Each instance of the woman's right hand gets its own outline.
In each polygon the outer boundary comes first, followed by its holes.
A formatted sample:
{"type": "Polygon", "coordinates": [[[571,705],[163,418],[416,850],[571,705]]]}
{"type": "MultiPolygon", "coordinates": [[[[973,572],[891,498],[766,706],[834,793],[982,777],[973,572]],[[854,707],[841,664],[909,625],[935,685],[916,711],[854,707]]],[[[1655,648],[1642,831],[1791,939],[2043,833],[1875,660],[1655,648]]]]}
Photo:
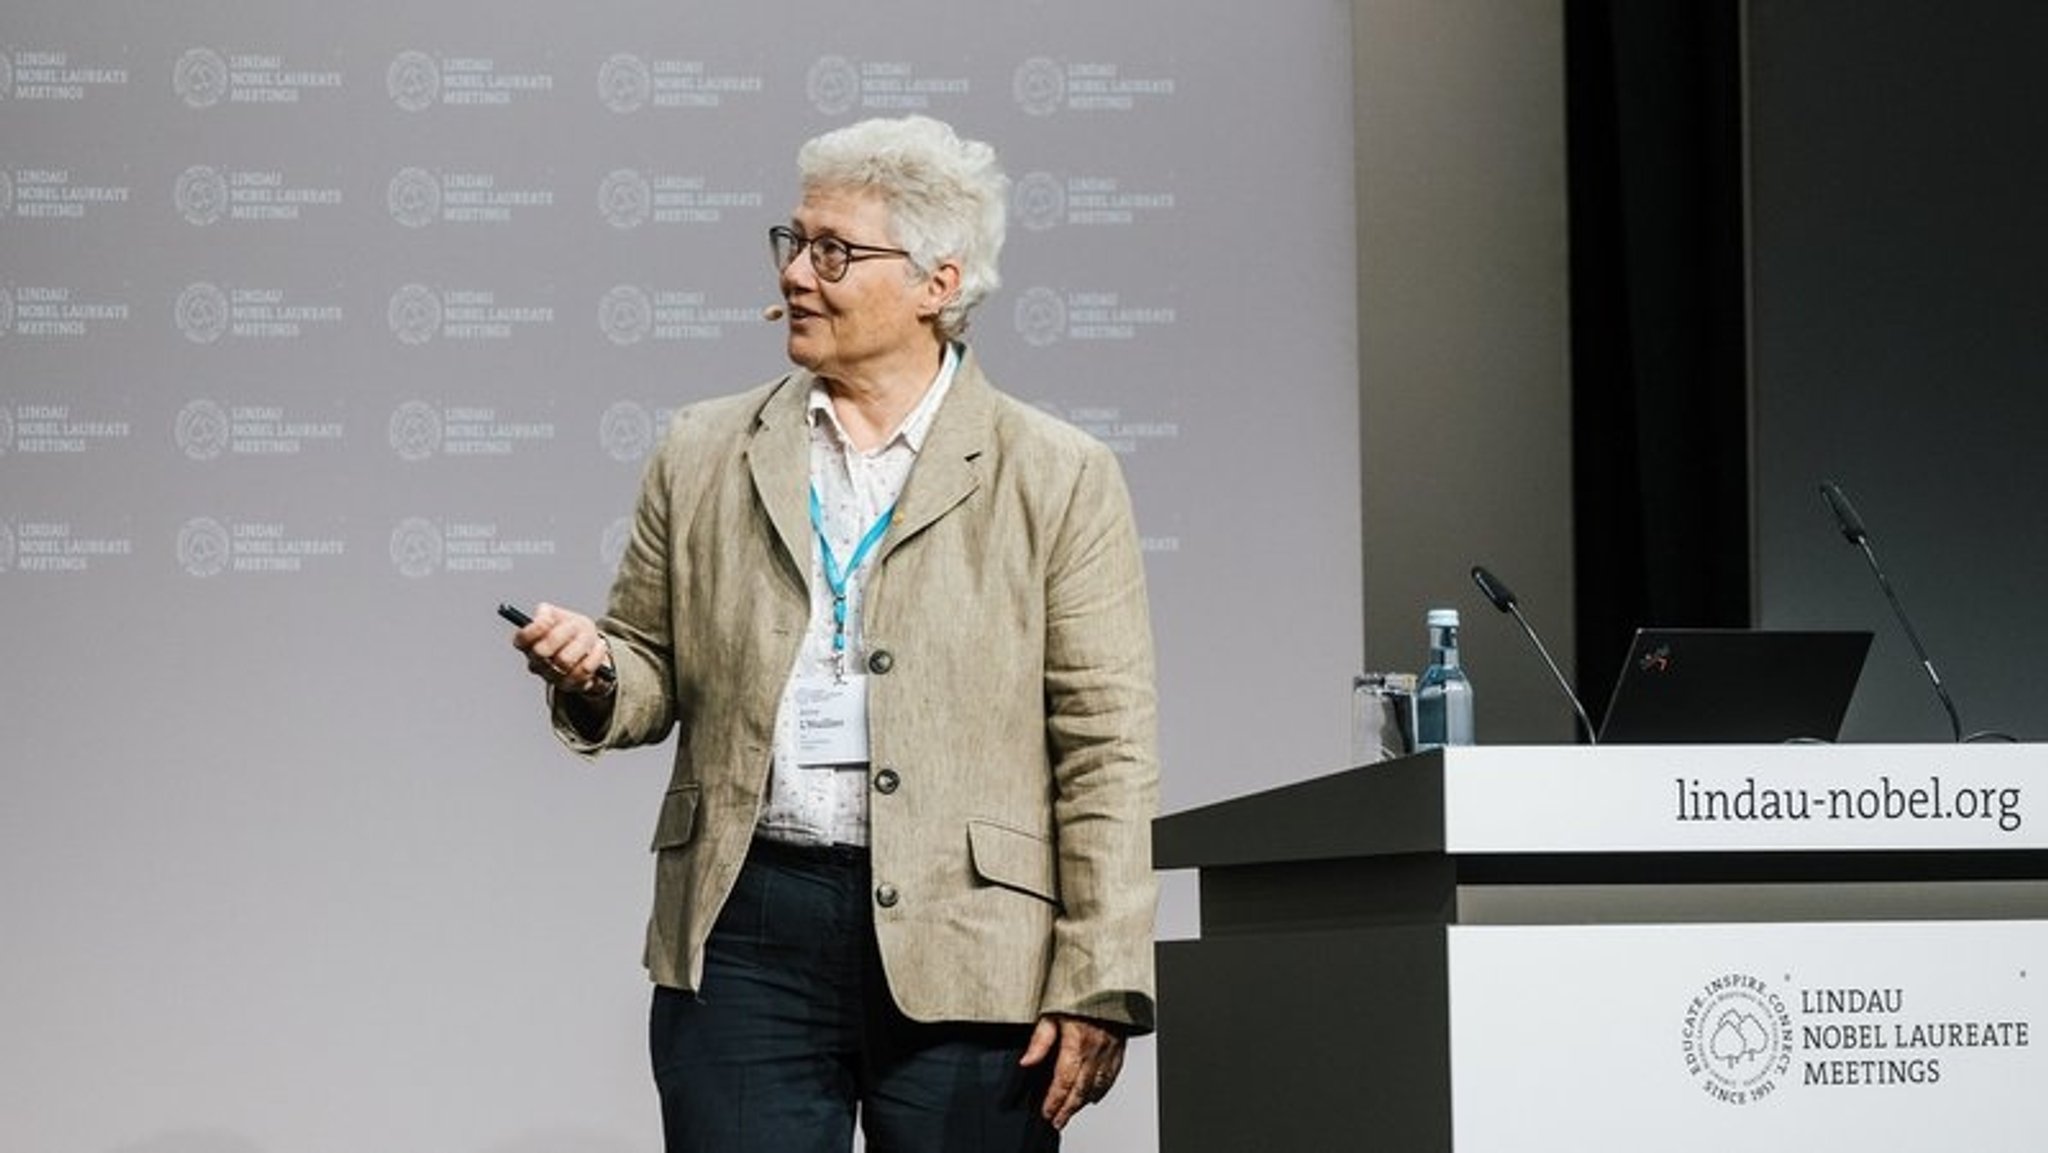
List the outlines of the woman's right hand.
{"type": "Polygon", "coordinates": [[[512,644],[527,657],[528,670],[558,690],[587,698],[607,698],[615,686],[609,673],[614,668],[609,644],[591,617],[543,602],[535,607],[531,622],[512,633],[512,644]]]}

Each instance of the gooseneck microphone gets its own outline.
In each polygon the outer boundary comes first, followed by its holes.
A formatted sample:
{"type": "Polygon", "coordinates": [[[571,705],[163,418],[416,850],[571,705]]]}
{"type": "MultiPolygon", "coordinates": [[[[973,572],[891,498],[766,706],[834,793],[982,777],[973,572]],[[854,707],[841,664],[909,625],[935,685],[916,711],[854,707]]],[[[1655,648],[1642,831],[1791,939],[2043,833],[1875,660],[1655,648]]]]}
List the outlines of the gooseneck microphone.
{"type": "Polygon", "coordinates": [[[1876,557],[1865,526],[1846,496],[1834,481],[1822,481],[1820,491],[1833,514],[1844,539],[1861,549],[1894,614],[1926,673],[1949,719],[1954,740],[1960,744],[1964,739],[1963,730],[1956,707],[1876,557]]]}
{"type": "Polygon", "coordinates": [[[1564,676],[1538,635],[1525,618],[1512,591],[1484,566],[1474,566],[1471,571],[1472,579],[1493,606],[1500,611],[1512,615],[1525,635],[1545,662],[1558,685],[1572,706],[1585,733],[1588,744],[1597,744],[1597,734],[1578,696],[1564,676]]]}
{"type": "Polygon", "coordinates": [[[761,319],[770,322],[781,320],[787,315],[787,310],[784,305],[777,304],[764,307],[761,311],[761,319]]]}

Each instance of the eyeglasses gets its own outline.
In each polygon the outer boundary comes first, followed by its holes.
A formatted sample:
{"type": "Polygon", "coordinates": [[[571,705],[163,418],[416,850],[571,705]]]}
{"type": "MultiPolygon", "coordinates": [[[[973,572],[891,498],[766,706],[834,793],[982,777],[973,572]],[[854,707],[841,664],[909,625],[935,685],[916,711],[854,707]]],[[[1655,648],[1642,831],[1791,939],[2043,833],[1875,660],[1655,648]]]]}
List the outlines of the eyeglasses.
{"type": "Polygon", "coordinates": [[[820,280],[837,282],[843,279],[854,261],[886,257],[909,258],[911,254],[906,250],[847,242],[831,236],[808,237],[788,226],[777,225],[769,229],[771,253],[778,272],[785,270],[808,247],[812,266],[820,280]]]}

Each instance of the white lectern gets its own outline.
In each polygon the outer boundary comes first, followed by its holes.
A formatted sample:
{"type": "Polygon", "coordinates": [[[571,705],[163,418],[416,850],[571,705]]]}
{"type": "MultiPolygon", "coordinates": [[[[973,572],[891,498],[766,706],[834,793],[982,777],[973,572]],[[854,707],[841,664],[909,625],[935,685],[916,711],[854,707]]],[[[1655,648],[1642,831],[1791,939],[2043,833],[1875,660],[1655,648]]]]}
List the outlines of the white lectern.
{"type": "Polygon", "coordinates": [[[1161,818],[1155,832],[1157,866],[1200,869],[1202,937],[1161,944],[1159,1056],[1163,1150],[1386,1150],[1392,1153],[1671,1153],[1841,1149],[2034,1153],[2048,1144],[2048,1013],[2048,745],[1789,746],[1489,747],[1445,750],[1368,766],[1161,818]]]}

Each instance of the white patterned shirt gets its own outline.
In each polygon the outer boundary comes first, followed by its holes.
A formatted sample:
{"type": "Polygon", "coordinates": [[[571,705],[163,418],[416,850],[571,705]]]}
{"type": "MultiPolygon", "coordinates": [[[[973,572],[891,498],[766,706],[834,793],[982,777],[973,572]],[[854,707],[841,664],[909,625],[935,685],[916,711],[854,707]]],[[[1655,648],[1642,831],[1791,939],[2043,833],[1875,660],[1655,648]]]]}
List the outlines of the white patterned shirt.
{"type": "MultiPolygon", "coordinates": [[[[815,531],[811,532],[810,565],[811,608],[808,628],[778,706],[769,785],[756,830],[765,839],[809,845],[868,843],[868,765],[802,766],[797,757],[797,713],[793,695],[805,676],[830,676],[842,666],[834,648],[833,595],[827,581],[815,531]]],[[[864,452],[853,448],[822,382],[813,381],[807,403],[811,445],[810,476],[833,553],[843,568],[853,558],[862,537],[900,497],[933,419],[953,381],[960,359],[960,347],[948,342],[939,371],[921,399],[894,432],[875,448],[864,452]]],[[[862,591],[876,557],[874,551],[847,576],[844,670],[848,676],[864,674],[866,657],[861,624],[862,591]]]]}

